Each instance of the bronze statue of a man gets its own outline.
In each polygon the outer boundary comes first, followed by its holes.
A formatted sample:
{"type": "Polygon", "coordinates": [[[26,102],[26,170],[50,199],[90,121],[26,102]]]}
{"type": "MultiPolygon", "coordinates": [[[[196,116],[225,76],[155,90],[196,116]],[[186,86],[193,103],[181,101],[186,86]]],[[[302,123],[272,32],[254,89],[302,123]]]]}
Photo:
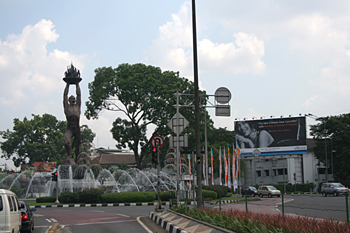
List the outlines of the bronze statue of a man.
{"type": "Polygon", "coordinates": [[[81,92],[79,82],[75,83],[76,87],[76,99],[73,95],[68,98],[69,87],[70,83],[67,83],[64,91],[63,100],[64,110],[66,117],[67,121],[67,125],[66,132],[64,136],[65,147],[67,154],[68,159],[73,157],[71,151],[74,147],[75,155],[77,159],[80,152],[80,148],[79,148],[81,140],[80,122],[81,106],[81,92]],[[72,136],[74,138],[72,146],[70,144],[72,136]]]}

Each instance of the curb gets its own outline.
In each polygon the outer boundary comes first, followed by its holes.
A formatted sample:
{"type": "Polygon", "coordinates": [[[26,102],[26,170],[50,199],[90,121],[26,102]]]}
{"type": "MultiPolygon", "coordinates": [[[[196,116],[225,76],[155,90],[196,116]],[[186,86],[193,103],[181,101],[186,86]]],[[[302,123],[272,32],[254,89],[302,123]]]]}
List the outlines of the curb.
{"type": "MultiPolygon", "coordinates": [[[[149,218],[153,220],[156,224],[160,225],[162,228],[166,230],[170,233],[188,233],[187,231],[182,229],[167,221],[162,218],[155,213],[154,212],[150,212],[149,218]]],[[[186,215],[181,214],[173,211],[172,210],[168,210],[168,211],[181,217],[197,223],[200,224],[204,225],[216,231],[214,232],[232,233],[233,231],[228,230],[199,220],[193,218],[186,215]]]]}
{"type": "MultiPolygon", "coordinates": [[[[101,204],[103,203],[95,204],[71,204],[63,205],[65,204],[59,205],[61,204],[55,205],[40,205],[30,206],[30,208],[59,208],[64,207],[62,208],[73,207],[108,207],[129,206],[153,206],[158,205],[158,202],[151,202],[149,203],[119,203],[101,204]]],[[[246,201],[243,199],[239,199],[241,200],[227,200],[221,201],[222,204],[226,204],[239,202],[246,201]]],[[[207,202],[205,200],[205,204],[216,205],[214,204],[219,204],[219,201],[215,201],[207,202]]],[[[248,201],[253,201],[260,200],[260,198],[249,198],[248,201]]],[[[191,202],[187,202],[187,205],[196,205],[196,202],[192,201],[191,202]]],[[[164,206],[169,206],[169,202],[163,202],[165,203],[160,203],[164,206]]],[[[180,204],[186,204],[186,202],[180,202],[180,204]]]]}
{"type": "MultiPolygon", "coordinates": [[[[109,207],[128,206],[154,206],[158,204],[159,203],[155,203],[151,202],[153,203],[122,203],[104,204],[87,204],[61,205],[40,205],[30,206],[30,208],[59,208],[64,207],[62,208],[73,207],[109,207]]],[[[169,205],[169,202],[165,202],[161,204],[165,206],[169,205]]]]}
{"type": "Polygon", "coordinates": [[[149,217],[152,220],[157,224],[161,226],[162,228],[166,230],[170,233],[189,233],[186,231],[182,230],[178,227],[172,224],[171,223],[164,220],[153,212],[150,212],[149,217]]]}

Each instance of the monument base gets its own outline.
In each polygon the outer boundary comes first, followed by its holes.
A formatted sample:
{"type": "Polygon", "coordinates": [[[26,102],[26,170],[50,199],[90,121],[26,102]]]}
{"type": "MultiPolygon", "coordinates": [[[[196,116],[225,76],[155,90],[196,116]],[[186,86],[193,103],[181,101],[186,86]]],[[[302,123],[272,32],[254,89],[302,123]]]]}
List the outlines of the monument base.
{"type": "Polygon", "coordinates": [[[75,162],[73,158],[67,157],[62,161],[62,165],[75,165],[75,162]]]}

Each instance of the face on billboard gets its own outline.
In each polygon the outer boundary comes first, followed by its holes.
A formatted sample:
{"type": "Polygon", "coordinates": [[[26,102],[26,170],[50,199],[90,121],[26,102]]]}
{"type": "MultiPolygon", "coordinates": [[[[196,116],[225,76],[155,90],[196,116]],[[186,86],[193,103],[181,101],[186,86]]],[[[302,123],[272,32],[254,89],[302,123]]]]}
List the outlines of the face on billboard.
{"type": "Polygon", "coordinates": [[[295,117],[293,118],[267,119],[263,120],[243,121],[239,121],[235,122],[235,137],[238,144],[240,146],[242,155],[252,155],[254,149],[257,148],[263,155],[286,154],[295,154],[306,153],[306,130],[305,117],[295,117]]]}

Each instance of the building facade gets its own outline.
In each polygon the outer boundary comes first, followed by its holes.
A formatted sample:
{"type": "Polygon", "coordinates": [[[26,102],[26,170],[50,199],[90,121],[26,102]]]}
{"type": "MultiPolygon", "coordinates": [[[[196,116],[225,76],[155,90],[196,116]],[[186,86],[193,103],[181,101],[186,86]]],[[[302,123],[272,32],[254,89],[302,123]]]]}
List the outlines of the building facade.
{"type": "Polygon", "coordinates": [[[307,139],[307,144],[308,150],[306,154],[280,155],[241,157],[241,162],[244,162],[245,169],[245,173],[242,174],[241,185],[247,185],[280,184],[286,183],[287,184],[312,183],[317,184],[313,191],[317,191],[321,183],[334,181],[332,172],[328,167],[328,175],[326,176],[325,172],[326,170],[324,164],[320,163],[316,157],[313,150],[315,145],[313,139],[307,139]]]}

